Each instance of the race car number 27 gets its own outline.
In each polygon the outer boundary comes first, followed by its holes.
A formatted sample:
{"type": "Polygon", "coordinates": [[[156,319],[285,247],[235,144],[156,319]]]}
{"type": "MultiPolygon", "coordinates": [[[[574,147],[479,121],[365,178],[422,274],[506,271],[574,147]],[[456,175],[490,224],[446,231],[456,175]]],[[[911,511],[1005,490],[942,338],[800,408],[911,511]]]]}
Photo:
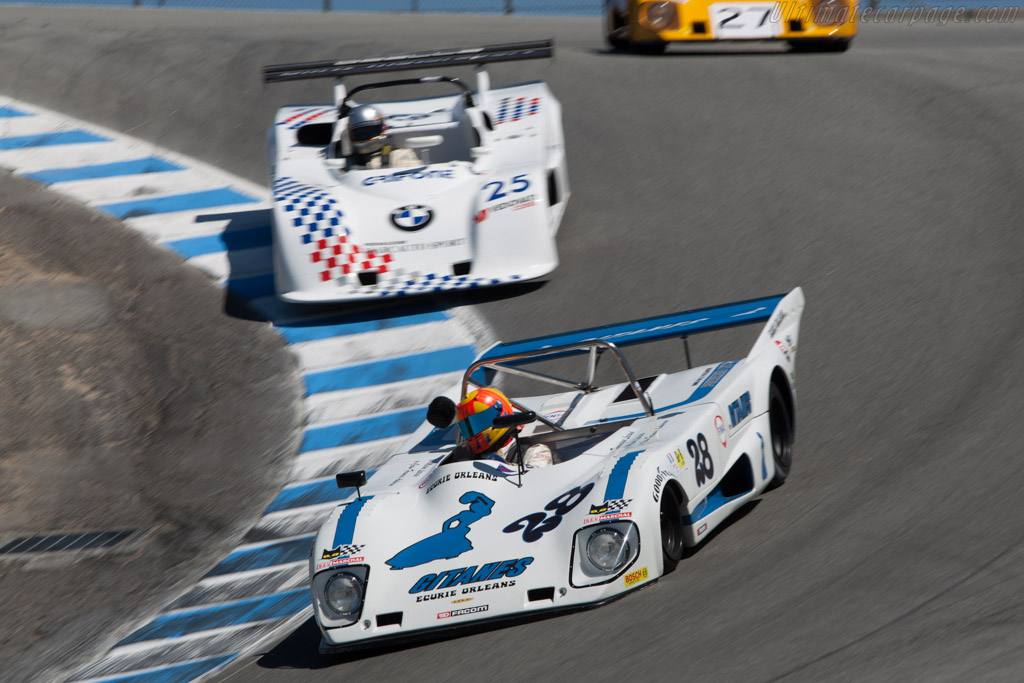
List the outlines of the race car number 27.
{"type": "Polygon", "coordinates": [[[779,4],[774,2],[720,2],[709,5],[709,10],[716,35],[722,38],[772,38],[779,34],[779,4]]]}
{"type": "Polygon", "coordinates": [[[511,194],[516,194],[524,192],[529,189],[530,183],[526,175],[518,175],[513,177],[509,184],[509,191],[505,192],[505,182],[501,181],[492,181],[483,186],[485,190],[492,187],[494,188],[487,200],[488,202],[497,200],[505,197],[511,194]]]}
{"type": "Polygon", "coordinates": [[[562,517],[567,514],[579,504],[590,492],[594,486],[592,482],[580,487],[576,487],[562,494],[548,503],[544,509],[551,512],[550,516],[543,512],[532,513],[521,518],[510,524],[503,529],[503,533],[514,533],[523,529],[522,537],[525,542],[531,543],[540,539],[545,533],[554,529],[560,524],[562,517]]]}
{"type": "Polygon", "coordinates": [[[688,452],[694,461],[695,468],[696,482],[698,486],[702,486],[714,476],[714,466],[711,454],[710,454],[707,441],[703,433],[698,433],[696,441],[693,439],[688,440],[686,446],[688,452]]]}

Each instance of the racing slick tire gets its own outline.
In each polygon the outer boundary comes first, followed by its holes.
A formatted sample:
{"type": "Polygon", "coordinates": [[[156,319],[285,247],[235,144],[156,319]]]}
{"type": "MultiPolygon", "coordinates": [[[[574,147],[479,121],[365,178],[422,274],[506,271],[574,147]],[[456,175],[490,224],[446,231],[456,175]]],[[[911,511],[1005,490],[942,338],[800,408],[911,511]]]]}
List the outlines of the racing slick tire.
{"type": "Polygon", "coordinates": [[[772,489],[782,485],[788,476],[790,471],[795,428],[791,409],[783,390],[777,381],[772,381],[770,385],[769,410],[770,433],[769,437],[775,469],[774,475],[768,488],[772,489]]]}
{"type": "Polygon", "coordinates": [[[629,49],[630,45],[628,37],[628,28],[620,14],[614,7],[609,7],[606,16],[606,27],[605,40],[611,49],[617,51],[625,51],[629,49]]]}
{"type": "Polygon", "coordinates": [[[668,574],[676,568],[683,554],[684,546],[682,516],[682,503],[680,495],[675,487],[670,485],[666,487],[662,497],[660,511],[661,542],[663,553],[663,574],[668,574]]]}
{"type": "Polygon", "coordinates": [[[852,39],[847,38],[845,39],[819,39],[793,40],[787,41],[792,52],[811,53],[838,53],[845,52],[849,49],[852,39]]]}

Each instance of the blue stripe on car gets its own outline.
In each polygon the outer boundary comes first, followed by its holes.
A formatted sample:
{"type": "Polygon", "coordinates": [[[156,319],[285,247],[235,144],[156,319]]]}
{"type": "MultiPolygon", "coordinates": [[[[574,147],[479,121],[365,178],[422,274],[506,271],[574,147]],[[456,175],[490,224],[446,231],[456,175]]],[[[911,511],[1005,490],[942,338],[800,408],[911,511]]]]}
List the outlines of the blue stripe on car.
{"type": "Polygon", "coordinates": [[[625,488],[629,471],[637,458],[643,451],[633,451],[619,458],[614,465],[608,480],[604,497],[604,501],[622,499],[624,496],[625,488]]]}
{"type": "Polygon", "coordinates": [[[347,505],[340,516],[337,525],[334,538],[334,549],[340,545],[351,544],[353,541],[356,522],[359,514],[367,501],[373,498],[373,496],[365,496],[347,505]]]}

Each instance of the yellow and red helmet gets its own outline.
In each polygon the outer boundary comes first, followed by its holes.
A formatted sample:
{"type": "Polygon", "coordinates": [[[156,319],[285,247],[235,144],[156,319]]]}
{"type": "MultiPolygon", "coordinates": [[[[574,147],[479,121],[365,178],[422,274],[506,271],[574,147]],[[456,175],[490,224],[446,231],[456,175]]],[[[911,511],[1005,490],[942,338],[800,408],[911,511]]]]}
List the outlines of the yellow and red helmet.
{"type": "Polygon", "coordinates": [[[469,393],[457,406],[457,424],[465,443],[474,454],[482,454],[493,448],[502,446],[507,440],[511,428],[496,429],[492,427],[493,419],[503,415],[512,415],[514,411],[508,398],[499,390],[489,387],[484,387],[469,393]]]}

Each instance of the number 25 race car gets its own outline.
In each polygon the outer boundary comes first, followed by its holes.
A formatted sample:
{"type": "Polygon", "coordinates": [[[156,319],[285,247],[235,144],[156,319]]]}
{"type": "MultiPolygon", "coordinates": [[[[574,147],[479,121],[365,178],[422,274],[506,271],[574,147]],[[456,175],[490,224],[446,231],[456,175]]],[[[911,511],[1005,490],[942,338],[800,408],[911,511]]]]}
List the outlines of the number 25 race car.
{"type": "Polygon", "coordinates": [[[273,196],[273,245],[277,296],[292,303],[345,301],[477,287],[533,279],[550,273],[558,264],[555,239],[569,195],[560,104],[542,81],[491,89],[487,63],[550,57],[554,51],[551,40],[360,59],[269,66],[264,68],[265,82],[334,77],[334,104],[281,107],[268,133],[269,159],[273,196]],[[442,75],[371,82],[348,88],[344,78],[358,75],[476,65],[476,89],[471,89],[458,78],[442,75]],[[455,93],[396,100],[383,99],[380,92],[403,88],[423,92],[427,87],[454,89],[455,93]]]}
{"type": "Polygon", "coordinates": [[[337,475],[338,486],[351,492],[324,522],[314,541],[309,564],[314,612],[322,634],[321,652],[340,652],[365,644],[429,638],[441,631],[513,622],[543,610],[570,611],[597,606],[647,585],[676,568],[685,548],[698,545],[736,509],[785,480],[790,470],[795,421],[795,363],[804,297],[799,287],[786,294],[510,343],[497,343],[472,363],[449,396],[435,399],[425,424],[376,471],[358,470],[337,475]],[[746,358],[637,379],[622,353],[623,347],[749,324],[766,322],[746,358]],[[506,397],[513,407],[497,417],[482,412],[452,424],[456,411],[453,400],[503,373],[559,386],[558,394],[506,397]],[[512,432],[519,454],[543,443],[551,458],[548,466],[529,466],[529,458],[483,459],[465,445],[474,419],[512,432]],[[586,361],[581,380],[558,377],[528,367],[538,362],[574,356],[586,361]],[[621,382],[599,386],[594,382],[601,357],[609,357],[625,376],[621,382]]]}

